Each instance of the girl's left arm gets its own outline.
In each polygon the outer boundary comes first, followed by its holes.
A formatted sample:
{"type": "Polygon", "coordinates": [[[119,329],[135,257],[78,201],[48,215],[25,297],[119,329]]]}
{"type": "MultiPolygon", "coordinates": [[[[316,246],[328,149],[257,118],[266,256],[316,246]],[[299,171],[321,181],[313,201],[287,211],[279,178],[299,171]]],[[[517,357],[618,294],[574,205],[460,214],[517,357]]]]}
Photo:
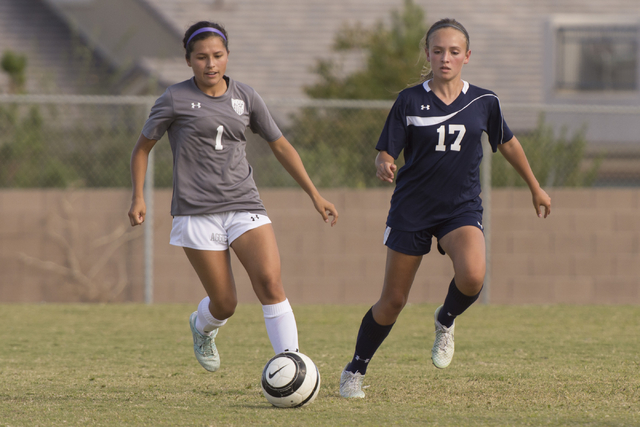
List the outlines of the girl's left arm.
{"type": "Polygon", "coordinates": [[[498,146],[499,150],[506,159],[526,182],[532,194],[533,202],[538,217],[543,217],[541,207],[545,207],[544,219],[551,213],[551,199],[547,193],[541,188],[531,169],[523,149],[520,143],[515,136],[511,140],[498,146]]]}
{"type": "Polygon", "coordinates": [[[317,211],[321,214],[325,222],[329,222],[328,216],[334,216],[331,222],[331,226],[335,225],[338,219],[338,213],[334,205],[322,197],[309,177],[298,153],[285,137],[283,136],[273,142],[269,143],[272,150],[277,159],[300,186],[311,198],[317,211]]]}

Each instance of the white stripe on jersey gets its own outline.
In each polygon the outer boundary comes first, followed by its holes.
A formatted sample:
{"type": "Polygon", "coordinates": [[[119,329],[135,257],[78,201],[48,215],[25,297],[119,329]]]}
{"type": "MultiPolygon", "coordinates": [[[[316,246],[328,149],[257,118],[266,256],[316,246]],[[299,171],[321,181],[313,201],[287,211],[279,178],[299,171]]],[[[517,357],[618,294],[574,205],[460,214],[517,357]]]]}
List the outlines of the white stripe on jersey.
{"type": "Polygon", "coordinates": [[[446,121],[453,117],[464,110],[476,101],[484,97],[492,96],[499,100],[497,96],[493,94],[486,94],[478,97],[474,99],[461,109],[451,114],[444,116],[429,117],[415,116],[407,116],[407,126],[411,125],[420,127],[437,125],[446,121]]]}

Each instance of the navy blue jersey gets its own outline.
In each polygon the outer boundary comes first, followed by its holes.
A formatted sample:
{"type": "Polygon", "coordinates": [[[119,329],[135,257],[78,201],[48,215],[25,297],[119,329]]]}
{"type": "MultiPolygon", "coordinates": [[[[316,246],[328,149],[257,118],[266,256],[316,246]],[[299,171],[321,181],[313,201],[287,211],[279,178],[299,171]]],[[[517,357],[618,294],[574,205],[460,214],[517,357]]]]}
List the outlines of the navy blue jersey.
{"type": "Polygon", "coordinates": [[[398,171],[395,188],[387,221],[389,227],[405,231],[417,231],[426,229],[466,212],[476,210],[481,211],[479,168],[483,153],[481,142],[482,133],[487,132],[493,152],[497,151],[497,146],[513,138],[513,134],[504,121],[499,100],[493,92],[465,83],[462,92],[452,104],[446,105],[433,93],[426,83],[405,89],[399,95],[390,112],[379,140],[376,149],[387,152],[396,159],[404,149],[405,165],[398,171]]]}

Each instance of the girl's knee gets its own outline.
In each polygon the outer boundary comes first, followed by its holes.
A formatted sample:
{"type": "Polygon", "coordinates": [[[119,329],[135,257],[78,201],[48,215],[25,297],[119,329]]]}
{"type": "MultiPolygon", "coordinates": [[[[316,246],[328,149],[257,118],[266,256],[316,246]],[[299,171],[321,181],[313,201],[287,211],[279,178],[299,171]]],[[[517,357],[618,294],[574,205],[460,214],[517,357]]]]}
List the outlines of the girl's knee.
{"type": "Polygon", "coordinates": [[[224,320],[231,317],[235,312],[237,305],[237,298],[233,297],[233,298],[230,297],[223,300],[219,300],[215,302],[212,300],[209,307],[211,313],[216,319],[220,320],[224,320]]]}
{"type": "Polygon", "coordinates": [[[274,304],[283,301],[286,297],[281,279],[278,275],[277,277],[265,278],[261,279],[258,283],[253,286],[259,299],[262,304],[274,304]]]}
{"type": "Polygon", "coordinates": [[[456,287],[464,294],[470,296],[477,295],[481,290],[483,285],[484,279],[484,273],[480,274],[468,274],[461,277],[456,277],[456,287]]]}
{"type": "Polygon", "coordinates": [[[396,295],[389,297],[385,298],[379,302],[379,308],[384,316],[388,318],[396,318],[401,312],[406,305],[407,299],[402,295],[396,295]]]}
{"type": "Polygon", "coordinates": [[[482,288],[485,276],[486,268],[484,264],[480,265],[467,265],[463,268],[455,269],[455,281],[456,285],[460,291],[467,295],[476,295],[482,288]]]}

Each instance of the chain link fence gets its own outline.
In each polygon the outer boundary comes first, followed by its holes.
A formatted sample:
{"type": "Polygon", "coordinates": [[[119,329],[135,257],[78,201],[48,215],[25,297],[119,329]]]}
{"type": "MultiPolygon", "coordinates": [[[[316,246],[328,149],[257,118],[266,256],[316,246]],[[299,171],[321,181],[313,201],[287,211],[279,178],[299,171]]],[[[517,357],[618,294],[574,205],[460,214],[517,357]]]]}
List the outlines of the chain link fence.
{"type": "MultiPolygon", "coordinates": [[[[130,188],[129,158],[133,146],[156,97],[36,96],[0,95],[0,188],[130,188]]],[[[507,121],[522,143],[535,173],[542,185],[547,187],[640,186],[640,107],[619,107],[528,105],[504,104],[503,108],[507,121]],[[616,139],[623,128],[630,137],[616,139]]],[[[392,102],[386,101],[290,100],[267,100],[268,106],[286,136],[298,150],[313,181],[321,188],[369,188],[381,185],[376,178],[374,169],[375,145],[392,102]]],[[[254,168],[254,176],[259,187],[288,187],[296,185],[273,156],[267,143],[248,131],[247,157],[254,168]]],[[[163,137],[154,150],[154,186],[161,188],[171,187],[172,164],[171,151],[167,140],[163,137]]],[[[493,156],[491,178],[493,187],[524,186],[523,182],[500,155],[493,156]]]]}
{"type": "MultiPolygon", "coordinates": [[[[0,95],[0,188],[130,188],[130,154],[156,97],[128,97],[0,95]]],[[[535,174],[544,187],[619,187],[640,186],[640,107],[613,107],[504,104],[503,109],[508,123],[523,145],[535,174]]],[[[387,101],[301,100],[267,100],[267,105],[286,136],[298,150],[313,181],[319,188],[372,188],[382,185],[375,176],[375,146],[392,103],[387,101]]],[[[145,302],[153,301],[153,236],[154,222],[153,188],[170,188],[172,184],[172,154],[165,136],[152,152],[145,190],[147,213],[144,240],[145,302]]],[[[481,169],[484,207],[487,212],[484,223],[488,257],[484,299],[488,303],[491,274],[491,188],[525,186],[524,182],[500,155],[486,155],[481,169]]],[[[254,169],[254,176],[259,188],[295,187],[296,183],[277,162],[267,143],[248,132],[247,156],[254,169]]]]}

